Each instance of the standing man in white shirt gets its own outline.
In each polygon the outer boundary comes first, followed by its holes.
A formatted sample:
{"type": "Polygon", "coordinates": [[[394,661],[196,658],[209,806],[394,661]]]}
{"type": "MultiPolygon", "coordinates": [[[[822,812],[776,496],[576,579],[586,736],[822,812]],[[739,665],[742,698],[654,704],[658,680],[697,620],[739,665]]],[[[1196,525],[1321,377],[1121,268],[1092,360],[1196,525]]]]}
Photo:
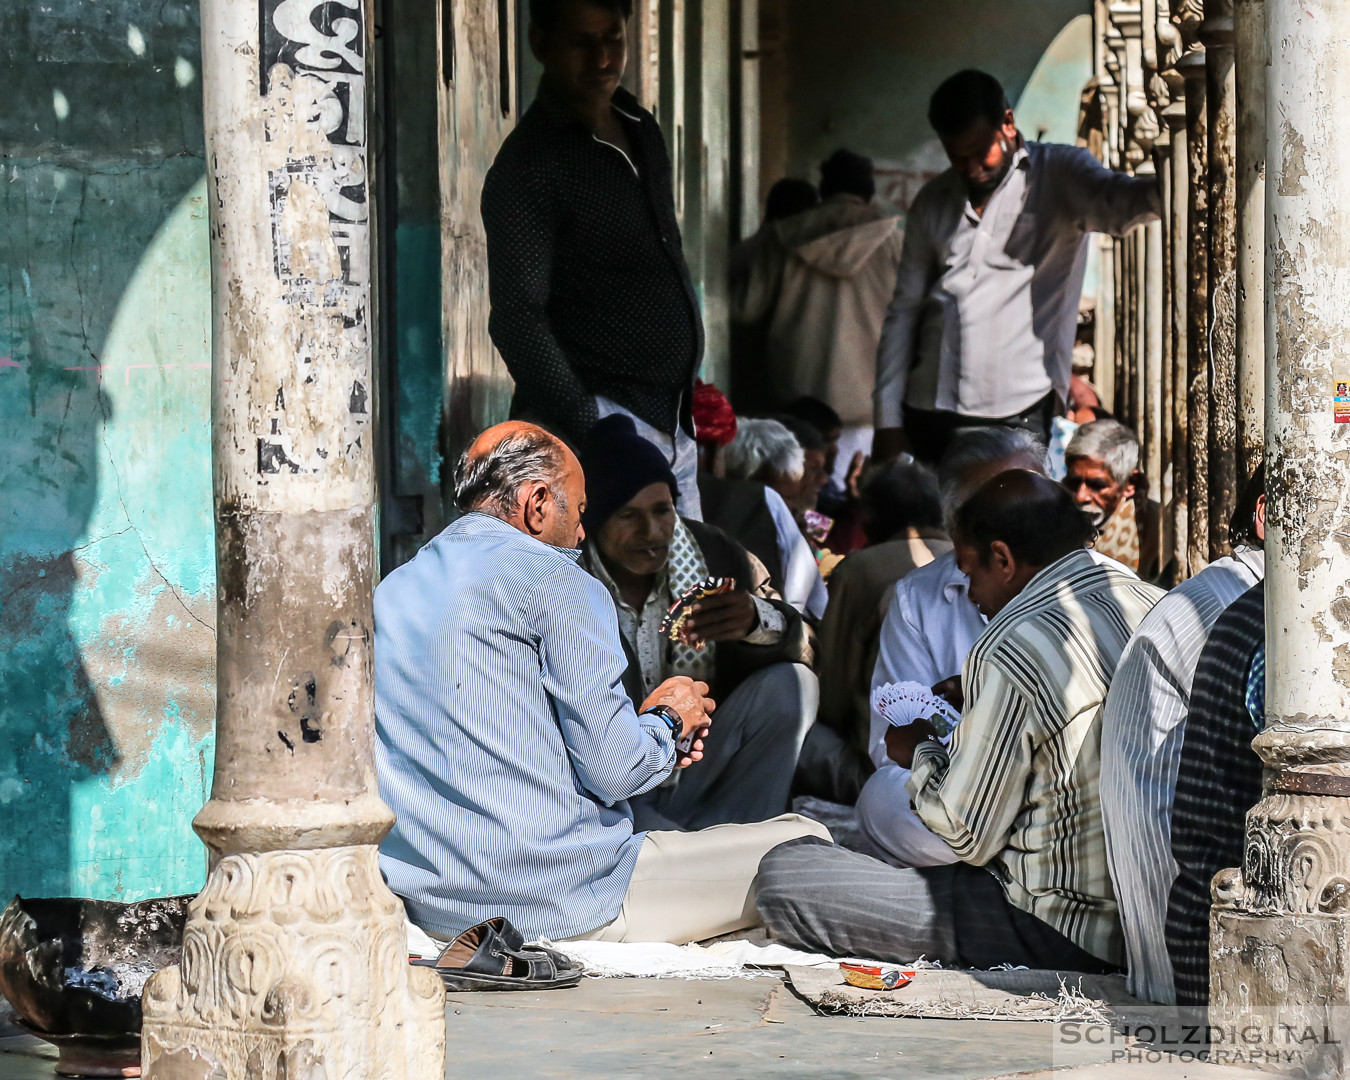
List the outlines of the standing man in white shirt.
{"type": "Polygon", "coordinates": [[[1067,399],[1076,322],[1090,232],[1121,234],[1160,215],[1160,193],[1154,177],[1133,177],[1106,169],[1084,148],[1024,141],[1000,83],[987,73],[968,69],[950,77],[932,95],[928,115],[952,166],[923,187],[909,209],[896,291],[885,320],[878,353],[874,406],[874,459],[887,460],[908,449],[925,462],[937,463],[958,428],[991,424],[1026,428],[1045,440],[1058,404],[1067,399]]]}

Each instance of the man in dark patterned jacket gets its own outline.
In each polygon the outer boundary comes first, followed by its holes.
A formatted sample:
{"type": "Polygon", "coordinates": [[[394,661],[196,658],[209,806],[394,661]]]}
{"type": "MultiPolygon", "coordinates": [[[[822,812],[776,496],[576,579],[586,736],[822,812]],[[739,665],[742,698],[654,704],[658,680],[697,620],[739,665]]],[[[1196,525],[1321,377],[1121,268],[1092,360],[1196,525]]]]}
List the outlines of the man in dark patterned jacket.
{"type": "Polygon", "coordinates": [[[681,513],[700,518],[690,407],[694,377],[703,353],[703,331],[698,301],[682,251],[674,204],[671,165],[657,121],[619,83],[626,65],[626,18],[631,14],[632,0],[531,0],[530,44],[544,68],[537,99],[502,146],[483,188],[482,211],[487,239],[491,311],[489,331],[516,384],[512,414],[538,420],[581,445],[598,418],[617,412],[633,417],[638,432],[662,450],[679,484],[681,513]]]}

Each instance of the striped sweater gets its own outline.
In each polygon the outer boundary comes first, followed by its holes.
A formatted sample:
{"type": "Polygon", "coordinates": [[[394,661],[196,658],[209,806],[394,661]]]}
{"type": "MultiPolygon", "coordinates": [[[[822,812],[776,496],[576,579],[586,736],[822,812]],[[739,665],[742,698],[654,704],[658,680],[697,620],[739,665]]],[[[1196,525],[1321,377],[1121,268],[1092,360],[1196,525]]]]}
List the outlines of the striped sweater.
{"type": "Polygon", "coordinates": [[[967,863],[987,866],[1003,884],[1011,903],[1046,922],[1088,952],[1108,962],[1123,963],[1123,942],[1107,861],[1099,789],[1101,710],[1121,652],[1162,591],[1120,570],[1098,564],[1085,549],[1066,556],[1040,571],[991,622],[971,651],[962,673],[966,710],[948,751],[927,742],[916,751],[909,789],[920,818],[967,863]]]}

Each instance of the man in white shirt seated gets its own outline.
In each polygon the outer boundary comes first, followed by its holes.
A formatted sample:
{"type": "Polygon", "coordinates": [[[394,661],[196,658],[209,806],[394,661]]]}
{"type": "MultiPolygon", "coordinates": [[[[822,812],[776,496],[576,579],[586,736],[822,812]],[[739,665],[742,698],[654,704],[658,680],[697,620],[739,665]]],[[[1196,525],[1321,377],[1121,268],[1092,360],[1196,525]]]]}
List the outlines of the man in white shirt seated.
{"type": "Polygon", "coordinates": [[[1169,1005],[1175,1002],[1174,973],[1165,934],[1169,895],[1179,870],[1171,848],[1172,813],[1193,683],[1201,653],[1220,614],[1264,577],[1265,494],[1263,464],[1240,491],[1230,527],[1234,556],[1221,558],[1165,595],[1139,626],[1122,655],[1103,710],[1101,796],[1108,857],[1125,937],[1129,993],[1142,999],[1169,1005]]]}
{"type": "MultiPolygon", "coordinates": [[[[930,688],[959,676],[969,650],[985,627],[985,619],[967,596],[968,580],[956,564],[955,553],[949,552],[900,579],[883,623],[879,650],[871,687],[912,680],[930,688]]],[[[916,867],[954,863],[958,858],[948,845],[929,830],[913,811],[906,786],[911,772],[892,761],[884,745],[889,723],[873,709],[871,721],[870,754],[878,769],[864,786],[857,803],[859,825],[864,835],[896,865],[916,867]]],[[[1013,467],[1044,473],[1046,448],[1030,433],[1013,428],[980,428],[959,435],[944,458],[939,473],[943,509],[949,527],[956,510],[985,480],[1013,467]]]]}

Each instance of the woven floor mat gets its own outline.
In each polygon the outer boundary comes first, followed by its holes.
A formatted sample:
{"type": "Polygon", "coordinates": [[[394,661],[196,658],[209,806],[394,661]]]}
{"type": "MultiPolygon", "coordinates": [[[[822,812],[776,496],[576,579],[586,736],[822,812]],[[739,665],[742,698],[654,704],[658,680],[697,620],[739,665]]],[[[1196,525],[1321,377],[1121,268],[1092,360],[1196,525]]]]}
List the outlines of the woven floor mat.
{"type": "Polygon", "coordinates": [[[985,971],[957,971],[921,968],[907,986],[891,991],[866,990],[847,985],[838,969],[787,967],[786,973],[795,991],[821,1011],[863,1016],[889,1016],[937,1019],[980,1019],[984,1020],[1109,1022],[1146,1005],[1126,993],[1123,976],[1097,976],[1071,972],[1020,969],[985,971]]]}

